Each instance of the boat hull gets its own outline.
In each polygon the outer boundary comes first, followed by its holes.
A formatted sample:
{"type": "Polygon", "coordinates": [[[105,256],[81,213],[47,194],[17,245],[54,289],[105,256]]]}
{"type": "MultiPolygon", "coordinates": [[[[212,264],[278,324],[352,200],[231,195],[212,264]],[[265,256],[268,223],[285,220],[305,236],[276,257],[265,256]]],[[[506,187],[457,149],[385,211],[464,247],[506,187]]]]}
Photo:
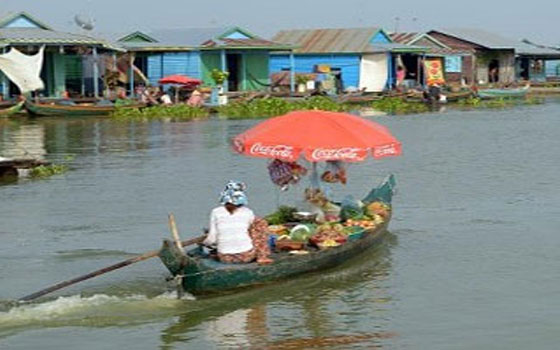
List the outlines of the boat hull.
{"type": "MultiPolygon", "coordinates": [[[[165,240],[158,256],[173,276],[181,276],[183,289],[195,295],[217,293],[286,279],[294,276],[335,267],[347,261],[379,243],[386,232],[390,219],[390,215],[384,223],[371,230],[367,231],[360,239],[349,241],[339,246],[321,250],[310,250],[308,254],[302,255],[292,255],[285,253],[275,254],[271,256],[275,261],[269,265],[260,265],[254,262],[246,264],[225,264],[209,257],[199,248],[191,249],[186,255],[181,251],[170,240],[165,240]]],[[[389,197],[389,201],[383,200],[389,204],[395,179],[391,178],[392,184],[389,192],[383,185],[373,190],[366,198],[380,199],[389,197]]]]}
{"type": "MultiPolygon", "coordinates": [[[[91,105],[87,106],[81,105],[61,105],[40,103],[36,103],[26,100],[25,107],[30,114],[34,116],[106,116],[118,109],[114,106],[97,106],[91,105]]],[[[144,106],[139,104],[137,105],[133,105],[118,107],[119,108],[139,108],[144,106]]]]}
{"type": "Polygon", "coordinates": [[[14,104],[9,107],[0,109],[0,117],[7,117],[15,114],[20,112],[23,109],[24,105],[24,101],[20,101],[20,102],[14,104]]]}
{"type": "Polygon", "coordinates": [[[486,89],[478,91],[478,96],[483,99],[502,98],[521,98],[525,97],[529,90],[526,86],[525,88],[513,89],[486,89]]]}

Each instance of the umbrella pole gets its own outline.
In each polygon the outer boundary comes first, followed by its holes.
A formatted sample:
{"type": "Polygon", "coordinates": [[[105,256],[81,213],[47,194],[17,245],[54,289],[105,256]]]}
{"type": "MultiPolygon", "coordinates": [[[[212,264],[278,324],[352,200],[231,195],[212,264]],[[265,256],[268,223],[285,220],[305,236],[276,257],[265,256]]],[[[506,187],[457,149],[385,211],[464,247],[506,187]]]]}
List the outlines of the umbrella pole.
{"type": "Polygon", "coordinates": [[[312,162],[312,172],[310,177],[311,183],[311,187],[314,188],[319,188],[319,177],[317,169],[317,162],[312,162]]]}

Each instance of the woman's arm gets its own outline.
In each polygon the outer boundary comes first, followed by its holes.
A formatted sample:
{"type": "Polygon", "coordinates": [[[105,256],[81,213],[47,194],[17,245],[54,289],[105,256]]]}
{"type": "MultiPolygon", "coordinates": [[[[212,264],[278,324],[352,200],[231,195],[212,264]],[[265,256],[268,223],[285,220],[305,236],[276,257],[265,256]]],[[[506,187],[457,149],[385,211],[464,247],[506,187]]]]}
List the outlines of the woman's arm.
{"type": "Polygon", "coordinates": [[[210,245],[208,246],[216,245],[217,237],[217,220],[216,216],[213,211],[210,218],[209,230],[208,234],[206,238],[203,242],[204,245],[210,245]]]}

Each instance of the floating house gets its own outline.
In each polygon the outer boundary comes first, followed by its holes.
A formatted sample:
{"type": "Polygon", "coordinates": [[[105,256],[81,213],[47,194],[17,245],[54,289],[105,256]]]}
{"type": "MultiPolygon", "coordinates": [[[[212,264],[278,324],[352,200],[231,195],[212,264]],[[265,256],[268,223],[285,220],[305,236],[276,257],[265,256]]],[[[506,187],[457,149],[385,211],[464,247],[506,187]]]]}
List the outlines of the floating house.
{"type": "Polygon", "coordinates": [[[276,52],[271,55],[270,62],[270,71],[274,73],[289,71],[306,74],[327,71],[336,73],[341,81],[343,90],[358,89],[368,92],[379,92],[394,86],[396,75],[396,64],[399,55],[414,62],[418,65],[419,60],[425,51],[424,48],[394,43],[388,34],[383,29],[375,27],[370,28],[285,30],[277,33],[272,40],[286,45],[290,45],[294,47],[292,54],[285,52],[276,52]]]}
{"type": "Polygon", "coordinates": [[[264,39],[244,29],[237,27],[232,28],[175,29],[167,30],[159,30],[147,33],[137,31],[118,38],[116,42],[134,56],[133,60],[136,67],[142,71],[151,84],[158,85],[158,80],[165,76],[175,74],[182,74],[191,77],[201,79],[205,85],[214,86],[214,81],[211,76],[213,69],[230,72],[224,87],[226,91],[241,91],[262,90],[268,88],[270,83],[269,76],[269,58],[271,52],[291,50],[291,46],[264,39]]]}
{"type": "Polygon", "coordinates": [[[440,29],[428,31],[429,35],[447,46],[454,49],[469,52],[471,56],[470,61],[470,70],[468,64],[463,67],[465,76],[471,81],[482,84],[493,83],[499,83],[508,84],[518,80],[539,81],[545,79],[545,61],[560,58],[557,51],[540,48],[478,29],[440,29]]]}
{"type": "MultiPolygon", "coordinates": [[[[471,53],[466,50],[455,49],[448,46],[426,33],[410,32],[390,33],[392,40],[397,43],[408,45],[420,46],[426,48],[425,56],[426,66],[430,66],[431,61],[439,61],[440,65],[443,69],[443,74],[445,83],[459,83],[466,82],[466,77],[471,75],[472,59],[471,53]]],[[[407,76],[406,79],[415,78],[408,73],[418,70],[414,67],[418,64],[409,60],[403,60],[407,76]]],[[[419,74],[425,82],[424,69],[422,69],[419,74]]]]}
{"type": "MultiPolygon", "coordinates": [[[[114,55],[118,49],[112,46],[106,41],[86,35],[57,31],[26,12],[20,12],[7,15],[0,18],[0,44],[1,52],[6,54],[12,47],[24,53],[31,54],[38,52],[41,47],[45,47],[43,65],[41,76],[46,90],[38,92],[43,96],[50,97],[59,97],[66,91],[74,92],[83,95],[89,94],[98,96],[102,85],[99,63],[101,55],[114,55]],[[88,77],[86,71],[92,72],[88,77]],[[87,64],[92,67],[83,67],[87,64]]],[[[0,74],[0,88],[4,97],[19,95],[19,88],[10,82],[4,74],[0,74]]]]}

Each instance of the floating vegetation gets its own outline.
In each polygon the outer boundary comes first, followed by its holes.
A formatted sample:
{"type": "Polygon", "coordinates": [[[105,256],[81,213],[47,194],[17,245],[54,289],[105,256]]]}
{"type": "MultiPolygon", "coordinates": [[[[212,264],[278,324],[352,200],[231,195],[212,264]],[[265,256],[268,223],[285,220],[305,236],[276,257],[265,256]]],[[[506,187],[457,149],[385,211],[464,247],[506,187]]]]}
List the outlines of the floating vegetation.
{"type": "Polygon", "coordinates": [[[504,108],[517,106],[524,105],[533,105],[540,104],[544,103],[544,99],[536,97],[518,98],[499,98],[493,99],[483,100],[477,97],[470,97],[470,98],[458,101],[456,105],[460,107],[473,108],[504,108]]]}
{"type": "Polygon", "coordinates": [[[429,111],[430,109],[428,105],[422,102],[412,102],[406,101],[401,98],[397,97],[388,97],[372,102],[371,107],[377,110],[391,114],[410,114],[421,113],[429,111]]]}
{"type": "Polygon", "coordinates": [[[267,118],[282,115],[295,110],[319,110],[341,112],[350,110],[351,106],[347,104],[338,103],[327,97],[319,96],[315,96],[301,101],[290,101],[286,99],[272,97],[252,100],[247,102],[244,101],[232,102],[227,105],[221,106],[217,109],[219,115],[227,119],[267,118]]]}
{"type": "Polygon", "coordinates": [[[209,110],[202,107],[194,107],[184,104],[176,104],[178,105],[164,106],[156,106],[136,109],[130,108],[117,108],[116,111],[111,114],[112,117],[123,120],[143,120],[156,119],[171,118],[181,120],[189,120],[207,118],[209,115],[209,110]]]}
{"type": "Polygon", "coordinates": [[[52,164],[48,165],[42,165],[34,168],[30,170],[29,175],[32,178],[44,178],[56,175],[62,174],[68,171],[68,166],[64,164],[52,164]]]}

